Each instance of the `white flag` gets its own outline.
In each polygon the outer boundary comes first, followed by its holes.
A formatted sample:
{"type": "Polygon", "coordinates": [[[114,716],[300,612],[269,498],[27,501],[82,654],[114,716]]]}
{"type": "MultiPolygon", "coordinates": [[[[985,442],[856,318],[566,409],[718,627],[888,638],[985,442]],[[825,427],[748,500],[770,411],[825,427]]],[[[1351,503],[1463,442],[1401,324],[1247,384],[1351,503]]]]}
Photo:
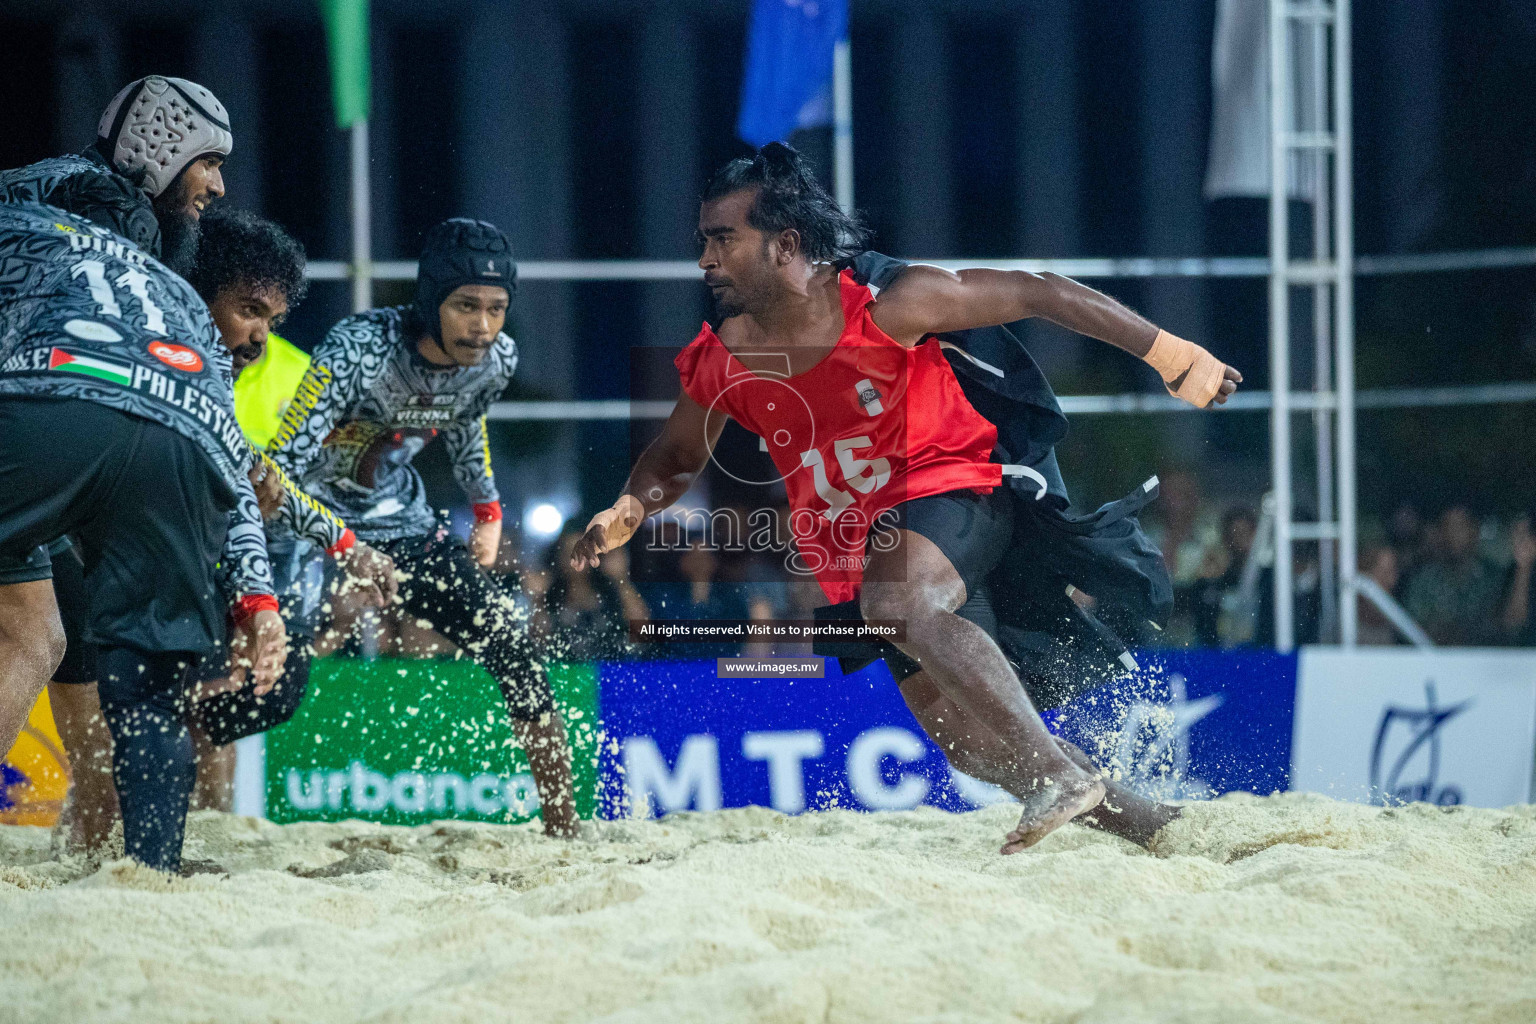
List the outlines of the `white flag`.
{"type": "MultiPolygon", "coordinates": [[[[1218,0],[1213,45],[1212,69],[1213,105],[1209,155],[1203,195],[1208,199],[1236,196],[1267,197],[1270,191],[1269,0],[1218,0]]],[[[1288,49],[1291,56],[1293,109],[1299,116],[1296,126],[1314,130],[1315,98],[1312,36],[1310,29],[1293,31],[1288,49]]],[[[1313,156],[1306,153],[1292,153],[1289,172],[1289,194],[1294,198],[1310,198],[1315,193],[1313,156]]]]}

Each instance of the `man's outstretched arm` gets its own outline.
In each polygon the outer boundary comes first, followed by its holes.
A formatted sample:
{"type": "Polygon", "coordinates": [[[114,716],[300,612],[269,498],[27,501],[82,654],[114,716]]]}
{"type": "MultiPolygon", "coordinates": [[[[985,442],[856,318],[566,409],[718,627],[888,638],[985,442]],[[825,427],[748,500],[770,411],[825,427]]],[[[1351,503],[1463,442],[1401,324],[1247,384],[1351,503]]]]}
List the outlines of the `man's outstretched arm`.
{"type": "Polygon", "coordinates": [[[686,493],[706,464],[727,419],[723,412],[705,409],[685,393],[680,396],[659,437],[650,444],[638,459],[620,496],[613,506],[595,515],[573,550],[571,564],[576,569],[598,566],[600,554],[626,544],[646,517],[670,506],[686,493]]]}
{"type": "Polygon", "coordinates": [[[1135,312],[1105,294],[1057,274],[973,269],[954,272],[926,265],[914,265],[903,270],[893,283],[881,292],[872,312],[876,324],[896,341],[910,346],[928,335],[1003,324],[1037,316],[1081,334],[1112,344],[1142,359],[1158,370],[1171,393],[1198,406],[1224,402],[1242,380],[1242,375],[1200,347],[1161,330],[1135,312]]]}

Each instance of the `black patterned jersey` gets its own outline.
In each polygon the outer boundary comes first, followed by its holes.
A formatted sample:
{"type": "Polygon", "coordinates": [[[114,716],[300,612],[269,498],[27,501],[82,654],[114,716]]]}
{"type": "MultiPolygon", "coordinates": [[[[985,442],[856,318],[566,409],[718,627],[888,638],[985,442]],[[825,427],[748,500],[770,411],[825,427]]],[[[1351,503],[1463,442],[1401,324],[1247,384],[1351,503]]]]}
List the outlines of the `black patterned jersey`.
{"type": "MultiPolygon", "coordinates": [[[[67,155],[45,159],[22,167],[0,172],[0,204],[45,202],[57,187],[70,179],[81,175],[109,173],[111,169],[92,152],[82,155],[67,155]]],[[[278,521],[300,536],[328,550],[340,540],[346,527],[335,515],[293,485],[284,476],[284,501],[277,515],[278,521]]]]}
{"type": "Polygon", "coordinates": [[[84,155],[65,155],[39,161],[29,165],[0,172],[0,203],[45,202],[56,187],[69,178],[82,174],[99,174],[110,169],[104,163],[84,155]]]}
{"type": "Polygon", "coordinates": [[[240,593],[272,593],[259,512],[247,474],[253,457],[234,417],[231,356],[219,341],[206,305],[188,283],[118,235],[52,206],[26,202],[0,205],[0,396],[73,398],[91,401],[161,424],[194,442],[238,500],[223,564],[232,589],[240,593]]]}
{"type": "Polygon", "coordinates": [[[498,501],[485,430],[485,413],[506,387],[517,365],[517,348],[510,336],[500,334],[482,363],[468,367],[439,367],[424,360],[403,330],[405,306],[364,311],[337,323],[313,354],[313,360],[267,451],[307,492],[340,514],[363,541],[384,541],[428,533],[437,525],[421,478],[410,462],[425,445],[441,434],[451,460],[456,481],[473,504],[498,501]]]}
{"type": "Polygon", "coordinates": [[[341,541],[348,527],[331,509],[316,500],[297,485],[267,453],[257,449],[256,455],[270,472],[277,473],[283,489],[283,500],[274,517],[277,524],[299,537],[311,542],[328,552],[341,541]]]}

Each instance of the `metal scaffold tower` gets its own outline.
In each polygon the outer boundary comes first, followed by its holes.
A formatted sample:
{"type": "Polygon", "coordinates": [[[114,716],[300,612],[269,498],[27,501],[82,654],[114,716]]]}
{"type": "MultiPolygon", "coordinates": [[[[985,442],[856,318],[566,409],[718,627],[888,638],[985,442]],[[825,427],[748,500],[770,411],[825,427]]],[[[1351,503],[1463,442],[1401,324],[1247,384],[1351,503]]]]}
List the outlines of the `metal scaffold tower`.
{"type": "Polygon", "coordinates": [[[1358,632],[1354,586],[1357,541],[1354,346],[1354,273],[1350,0],[1269,0],[1270,156],[1270,327],[1272,482],[1275,532],[1274,603],[1276,647],[1289,651],[1295,644],[1293,545],[1316,541],[1319,547],[1322,640],[1353,646],[1358,632]],[[1311,406],[1316,444],[1317,521],[1296,522],[1292,454],[1293,404],[1311,406]],[[1311,402],[1293,403],[1291,360],[1293,344],[1309,335],[1314,355],[1311,402]],[[1310,259],[1292,258],[1292,199],[1301,199],[1311,207],[1310,259]],[[1306,331],[1292,319],[1293,291],[1311,288],[1312,323],[1306,331]]]}

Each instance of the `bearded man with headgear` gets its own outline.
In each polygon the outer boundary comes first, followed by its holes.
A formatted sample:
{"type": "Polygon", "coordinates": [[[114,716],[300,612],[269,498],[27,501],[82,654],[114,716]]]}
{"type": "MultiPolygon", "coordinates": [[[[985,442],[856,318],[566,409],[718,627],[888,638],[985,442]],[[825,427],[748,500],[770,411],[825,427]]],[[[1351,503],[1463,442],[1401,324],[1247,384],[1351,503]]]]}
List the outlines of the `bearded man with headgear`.
{"type": "Polygon", "coordinates": [[[248,474],[255,460],[235,419],[231,354],[220,342],[207,306],[188,283],[122,235],[121,199],[132,186],[120,181],[121,190],[86,218],[40,202],[0,203],[0,381],[0,655],[0,747],[8,748],[64,652],[64,635],[54,592],[50,546],[63,535],[78,535],[84,555],[84,640],[99,646],[100,704],[113,740],[113,765],[128,855],[157,870],[177,871],[194,771],[192,743],[182,718],[191,671],[222,647],[228,621],[238,678],[265,694],[282,672],[286,635],[276,600],[258,503],[248,474]]]}
{"type": "Polygon", "coordinates": [[[143,203],[136,202],[132,192],[123,202],[125,219],[132,227],[124,236],[183,278],[190,274],[197,253],[199,216],[213,200],[224,195],[221,165],[232,151],[233,141],[226,109],[208,89],[184,79],[151,75],[128,84],[115,96],[102,115],[96,141],[80,154],[50,158],[0,174],[0,202],[42,202],[74,211],[83,192],[99,196],[112,185],[102,178],[123,178],[132,184],[143,203]]]}
{"type": "Polygon", "coordinates": [[[358,538],[389,555],[402,576],[396,603],[455,643],[497,681],[538,787],[545,830],[553,835],[571,836],[576,828],[568,744],[543,665],[533,648],[526,617],[484,571],[496,561],[502,514],[486,441],[485,413],[505,389],[517,365],[517,345],[502,329],[517,277],[509,240],[497,227],[482,221],[454,217],[429,230],[420,260],[414,304],[356,313],[337,324],[320,344],[267,452],[305,491],[350,523],[358,538]],[[476,521],[467,548],[433,512],[412,458],[441,433],[456,480],[473,506],[476,521]]]}
{"type": "MultiPolygon", "coordinates": [[[[219,645],[225,614],[233,614],[236,658],[264,692],[282,670],[285,635],[276,602],[252,483],[259,473],[234,424],[229,354],[217,345],[207,307],[185,280],[196,260],[199,215],[224,190],[219,166],[233,146],[225,109],[205,88],[184,80],[153,76],[128,84],[109,104],[91,149],[0,173],[0,252],[10,270],[0,288],[0,434],[0,607],[0,749],[8,747],[42,685],[60,668],[64,636],[52,580],[55,565],[70,558],[68,534],[84,540],[85,593],[74,593],[83,639],[101,647],[101,702],[112,734],[128,855],[161,870],[177,870],[192,768],[191,749],[179,706],[189,670],[219,645]]],[[[83,720],[94,698],[56,709],[83,720]]]]}

